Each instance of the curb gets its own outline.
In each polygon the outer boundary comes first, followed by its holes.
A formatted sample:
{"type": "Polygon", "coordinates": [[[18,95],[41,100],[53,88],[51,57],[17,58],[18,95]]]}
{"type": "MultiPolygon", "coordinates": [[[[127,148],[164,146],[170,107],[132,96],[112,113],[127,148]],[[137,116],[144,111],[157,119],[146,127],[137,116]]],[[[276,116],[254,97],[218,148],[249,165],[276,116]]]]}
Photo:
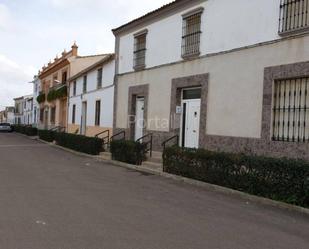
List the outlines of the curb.
{"type": "Polygon", "coordinates": [[[262,197],[252,195],[242,192],[224,187],[207,183],[192,179],[159,171],[149,169],[142,166],[138,166],[125,163],[113,160],[105,159],[98,156],[95,156],[79,152],[66,148],[60,146],[52,143],[47,142],[36,137],[36,140],[49,145],[56,148],[69,152],[76,155],[85,157],[93,159],[99,162],[104,162],[112,165],[129,169],[141,172],[159,176],[188,184],[205,189],[210,191],[214,191],[220,193],[235,196],[233,197],[238,197],[244,200],[250,201],[257,204],[262,204],[268,206],[279,208],[283,210],[292,211],[297,212],[304,215],[309,216],[309,209],[298,206],[293,205],[282,202],[269,199],[262,197]]]}
{"type": "Polygon", "coordinates": [[[177,181],[192,185],[198,187],[200,187],[206,190],[213,191],[224,194],[233,196],[238,197],[244,200],[250,201],[257,204],[261,204],[278,208],[284,210],[297,212],[304,215],[309,215],[309,209],[298,206],[293,205],[278,201],[272,200],[267,198],[251,195],[246,193],[220,186],[211,184],[204,182],[184,177],[167,173],[165,172],[161,172],[153,170],[139,166],[132,165],[117,161],[104,159],[100,158],[99,161],[106,162],[115,166],[123,167],[129,169],[135,170],[141,172],[148,173],[177,181]]]}

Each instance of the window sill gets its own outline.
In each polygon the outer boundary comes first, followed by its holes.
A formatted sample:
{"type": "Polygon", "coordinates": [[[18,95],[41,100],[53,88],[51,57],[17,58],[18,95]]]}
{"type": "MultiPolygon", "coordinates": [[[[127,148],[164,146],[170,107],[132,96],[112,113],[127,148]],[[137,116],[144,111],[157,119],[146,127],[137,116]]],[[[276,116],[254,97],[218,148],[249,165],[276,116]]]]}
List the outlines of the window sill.
{"type": "Polygon", "coordinates": [[[140,66],[135,66],[134,69],[136,71],[140,71],[145,69],[147,67],[144,65],[138,65],[140,66]]]}
{"type": "Polygon", "coordinates": [[[189,60],[198,58],[200,56],[200,52],[192,54],[186,54],[182,55],[182,58],[185,60],[189,60]]]}
{"type": "Polygon", "coordinates": [[[278,36],[285,37],[295,35],[307,33],[309,32],[309,26],[306,27],[298,28],[291,30],[281,32],[277,33],[280,35],[278,36]]]}

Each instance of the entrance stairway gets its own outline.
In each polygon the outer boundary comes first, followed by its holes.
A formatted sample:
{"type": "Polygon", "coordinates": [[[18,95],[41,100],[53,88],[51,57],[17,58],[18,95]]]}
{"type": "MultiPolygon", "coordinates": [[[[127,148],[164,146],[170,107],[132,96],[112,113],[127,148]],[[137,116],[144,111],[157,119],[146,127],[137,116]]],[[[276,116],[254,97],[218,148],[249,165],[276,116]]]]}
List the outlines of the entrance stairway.
{"type": "Polygon", "coordinates": [[[163,171],[163,167],[162,152],[157,152],[153,151],[152,153],[152,157],[147,156],[147,160],[142,163],[142,167],[153,170],[162,172],[163,171]]]}
{"type": "MultiPolygon", "coordinates": [[[[146,161],[144,161],[140,167],[146,168],[151,170],[156,171],[162,172],[163,168],[162,153],[163,152],[152,152],[152,157],[149,156],[149,152],[147,155],[147,157],[146,161]]],[[[99,157],[104,160],[111,160],[111,153],[107,151],[103,152],[101,152],[99,157]]]]}

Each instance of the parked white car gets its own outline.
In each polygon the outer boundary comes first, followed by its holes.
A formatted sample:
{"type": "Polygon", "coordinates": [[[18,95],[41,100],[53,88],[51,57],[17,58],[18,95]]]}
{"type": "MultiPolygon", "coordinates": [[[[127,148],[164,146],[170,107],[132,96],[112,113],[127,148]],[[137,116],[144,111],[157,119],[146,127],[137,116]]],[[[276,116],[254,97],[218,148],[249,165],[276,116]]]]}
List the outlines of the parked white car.
{"type": "Polygon", "coordinates": [[[13,130],[12,126],[8,123],[0,123],[0,133],[1,131],[8,132],[12,132],[13,130]]]}

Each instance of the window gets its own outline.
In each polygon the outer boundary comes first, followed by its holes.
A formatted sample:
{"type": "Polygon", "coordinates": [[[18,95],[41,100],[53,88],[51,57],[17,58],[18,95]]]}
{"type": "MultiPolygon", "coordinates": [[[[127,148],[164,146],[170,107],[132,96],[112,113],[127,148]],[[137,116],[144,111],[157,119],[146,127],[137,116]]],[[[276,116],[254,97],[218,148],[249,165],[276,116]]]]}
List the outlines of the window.
{"type": "Polygon", "coordinates": [[[54,86],[58,84],[57,82],[58,78],[58,75],[56,74],[54,75],[53,76],[53,80],[52,85],[54,86]]]}
{"type": "Polygon", "coordinates": [[[103,74],[103,70],[101,67],[99,70],[98,68],[97,75],[97,87],[98,89],[102,87],[102,80],[103,74]]]}
{"type": "Polygon", "coordinates": [[[86,74],[83,78],[83,93],[86,93],[87,91],[87,76],[86,74]]]}
{"type": "Polygon", "coordinates": [[[309,86],[309,76],[304,78],[289,79],[283,80],[279,80],[275,81],[274,89],[273,106],[273,140],[276,141],[299,142],[309,142],[309,98],[308,94],[309,86]]]}
{"type": "Polygon", "coordinates": [[[279,33],[291,32],[301,30],[309,27],[309,0],[281,0],[280,7],[280,14],[279,33]]]}
{"type": "Polygon", "coordinates": [[[140,32],[134,36],[134,69],[143,69],[145,66],[146,47],[146,42],[147,30],[145,31],[140,32]]]}
{"type": "Polygon", "coordinates": [[[183,98],[184,100],[189,99],[201,99],[201,88],[197,88],[193,89],[184,89],[183,92],[183,98]]]}
{"type": "Polygon", "coordinates": [[[76,96],[76,84],[77,84],[75,80],[73,83],[73,96],[76,96]]]}
{"type": "Polygon", "coordinates": [[[201,25],[201,16],[203,11],[203,7],[198,9],[184,15],[183,16],[183,26],[182,47],[182,56],[185,57],[196,56],[200,54],[200,47],[201,25]]]}
{"type": "Polygon", "coordinates": [[[95,112],[95,126],[100,126],[100,119],[101,105],[101,101],[99,100],[96,101],[95,112]]]}
{"type": "Polygon", "coordinates": [[[67,80],[67,72],[63,72],[62,75],[62,84],[65,84],[67,80]]]}
{"type": "Polygon", "coordinates": [[[51,110],[50,117],[50,121],[53,125],[55,122],[55,117],[56,111],[56,107],[52,107],[51,110]]]}
{"type": "Polygon", "coordinates": [[[75,124],[76,108],[76,107],[75,103],[72,107],[72,124],[75,124]]]}

